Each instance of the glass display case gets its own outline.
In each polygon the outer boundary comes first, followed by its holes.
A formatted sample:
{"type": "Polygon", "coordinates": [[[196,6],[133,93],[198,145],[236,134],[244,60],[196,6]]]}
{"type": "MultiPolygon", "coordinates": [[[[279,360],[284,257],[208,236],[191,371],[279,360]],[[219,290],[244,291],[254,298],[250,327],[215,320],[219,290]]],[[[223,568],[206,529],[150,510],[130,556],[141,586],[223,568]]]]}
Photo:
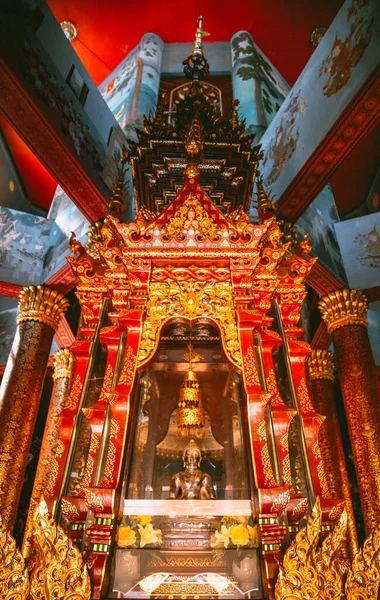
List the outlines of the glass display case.
{"type": "Polygon", "coordinates": [[[258,530],[251,510],[253,495],[248,475],[240,376],[225,357],[218,332],[208,323],[190,327],[174,323],[164,330],[153,361],[140,375],[140,389],[134,436],[130,441],[132,456],[126,471],[113,568],[112,595],[130,598],[168,597],[168,589],[178,593],[212,597],[215,593],[219,598],[260,597],[261,586],[258,563],[258,530]]]}

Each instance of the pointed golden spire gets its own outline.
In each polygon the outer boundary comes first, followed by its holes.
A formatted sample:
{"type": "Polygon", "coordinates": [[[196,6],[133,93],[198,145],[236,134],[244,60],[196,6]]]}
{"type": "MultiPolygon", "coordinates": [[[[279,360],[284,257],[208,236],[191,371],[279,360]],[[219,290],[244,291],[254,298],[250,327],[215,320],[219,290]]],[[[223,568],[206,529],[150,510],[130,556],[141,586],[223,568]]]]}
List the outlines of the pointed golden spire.
{"type": "Polygon", "coordinates": [[[197,356],[194,352],[191,342],[188,346],[189,358],[189,367],[181,387],[179,395],[179,400],[177,408],[177,435],[180,437],[204,437],[205,433],[204,428],[204,413],[202,404],[201,393],[196,373],[193,369],[193,363],[197,356]]]}
{"type": "Polygon", "coordinates": [[[111,194],[110,202],[109,207],[108,214],[119,219],[122,215],[124,211],[124,199],[126,190],[125,187],[125,180],[126,164],[128,161],[128,150],[124,145],[122,156],[120,160],[120,165],[118,168],[118,176],[116,182],[113,187],[111,194]]]}
{"type": "Polygon", "coordinates": [[[263,184],[261,175],[259,174],[256,180],[257,184],[257,209],[259,218],[261,222],[262,222],[274,216],[275,212],[275,208],[268,194],[265,190],[263,184]]]}
{"type": "Polygon", "coordinates": [[[203,37],[211,35],[209,33],[203,30],[203,23],[204,19],[203,16],[199,16],[197,20],[198,25],[197,28],[196,32],[195,41],[192,54],[200,56],[204,59],[203,38],[203,37]]]}
{"type": "Polygon", "coordinates": [[[240,125],[239,117],[238,112],[238,107],[240,103],[241,102],[237,99],[233,99],[231,105],[231,110],[230,123],[233,130],[237,129],[240,125]]]}
{"type": "Polygon", "coordinates": [[[183,62],[185,75],[192,78],[194,80],[198,80],[208,75],[209,75],[209,65],[204,55],[203,41],[203,37],[210,35],[209,33],[203,30],[203,15],[197,18],[197,27],[193,49],[191,53],[183,62]]]}

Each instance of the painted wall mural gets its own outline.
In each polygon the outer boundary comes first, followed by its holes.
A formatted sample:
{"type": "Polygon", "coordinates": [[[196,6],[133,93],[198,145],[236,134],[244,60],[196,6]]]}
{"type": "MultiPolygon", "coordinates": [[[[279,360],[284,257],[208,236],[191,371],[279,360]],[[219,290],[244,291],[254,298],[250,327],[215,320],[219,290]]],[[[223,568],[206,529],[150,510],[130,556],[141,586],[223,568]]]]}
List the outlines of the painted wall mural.
{"type": "Polygon", "coordinates": [[[380,212],[368,215],[334,224],[348,280],[349,286],[358,289],[364,289],[374,287],[380,285],[380,212]]]}
{"type": "Polygon", "coordinates": [[[319,262],[328,269],[345,285],[347,284],[347,279],[342,257],[335,230],[335,224],[339,222],[339,216],[337,211],[333,194],[330,186],[328,185],[321,192],[297,222],[296,225],[297,229],[302,236],[307,231],[313,246],[311,255],[318,256],[319,262]]]}
{"type": "Polygon", "coordinates": [[[155,111],[158,95],[162,57],[164,44],[160,37],[152,33],[148,33],[143,36],[139,45],[128,55],[99,87],[100,92],[118,122],[128,137],[137,138],[133,127],[143,127],[143,115],[151,115],[155,111]]]}
{"type": "Polygon", "coordinates": [[[318,46],[260,141],[264,153],[263,178],[273,196],[279,198],[332,127],[351,100],[366,81],[378,64],[380,40],[380,3],[376,0],[347,0],[344,4],[318,46]]]}
{"type": "Polygon", "coordinates": [[[78,240],[85,246],[88,241],[87,233],[89,230],[89,221],[82,214],[62,189],[58,185],[48,216],[52,225],[45,249],[42,277],[44,281],[48,279],[57,271],[66,264],[65,256],[70,253],[68,244],[71,232],[75,232],[78,240]]]}
{"type": "Polygon", "coordinates": [[[353,0],[347,12],[346,20],[350,27],[348,34],[343,41],[337,35],[330,53],[322,62],[319,73],[320,77],[326,76],[327,80],[323,87],[323,94],[329,97],[338,92],[349,81],[353,69],[358,63],[362,57],[372,37],[372,33],[373,19],[366,21],[364,16],[360,14],[360,9],[369,4],[369,0],[353,0]]]}
{"type": "Polygon", "coordinates": [[[240,31],[233,36],[231,40],[232,66],[232,73],[234,97],[240,101],[240,114],[245,119],[248,132],[256,134],[256,143],[260,138],[278,111],[290,89],[288,85],[279,73],[255,44],[251,35],[246,31],[240,31]]]}
{"type": "MultiPolygon", "coordinates": [[[[12,299],[13,307],[10,307],[5,310],[0,311],[0,365],[4,365],[7,361],[11,348],[16,331],[18,311],[18,300],[12,299]]],[[[8,305],[10,300],[11,299],[6,299],[8,305]]],[[[1,299],[2,304],[4,299],[1,299]]]]}
{"type": "Polygon", "coordinates": [[[0,280],[21,285],[37,284],[42,283],[42,274],[46,250],[53,225],[52,219],[40,217],[0,206],[0,280]]]}
{"type": "Polygon", "coordinates": [[[300,90],[296,94],[292,93],[291,99],[287,105],[287,108],[282,115],[275,131],[275,138],[264,157],[263,164],[265,166],[268,160],[272,160],[272,168],[266,179],[268,185],[274,183],[281,174],[284,165],[292,156],[296,149],[300,133],[299,129],[300,125],[298,117],[303,117],[306,112],[306,104],[300,90]]]}

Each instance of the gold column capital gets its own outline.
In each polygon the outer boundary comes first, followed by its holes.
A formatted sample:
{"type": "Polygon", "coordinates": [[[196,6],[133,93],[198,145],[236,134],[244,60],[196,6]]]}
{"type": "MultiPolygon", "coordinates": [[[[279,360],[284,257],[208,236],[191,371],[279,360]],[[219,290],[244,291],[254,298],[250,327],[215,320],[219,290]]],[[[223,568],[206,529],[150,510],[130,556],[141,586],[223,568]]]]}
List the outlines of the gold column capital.
{"type": "Polygon", "coordinates": [[[336,369],[335,362],[335,358],[332,352],[325,350],[318,349],[316,350],[312,350],[311,354],[308,356],[307,361],[309,371],[309,375],[311,380],[320,379],[328,379],[334,382],[336,369]]]}
{"type": "Polygon", "coordinates": [[[48,325],[55,331],[57,331],[60,319],[69,306],[69,301],[65,298],[63,294],[48,287],[39,285],[26,287],[22,289],[20,294],[18,323],[29,320],[42,322],[48,325]]]}
{"type": "Polygon", "coordinates": [[[57,350],[57,352],[54,355],[54,366],[53,379],[55,380],[59,378],[71,378],[75,364],[75,356],[68,348],[57,350]]]}
{"type": "Polygon", "coordinates": [[[368,326],[367,318],[368,302],[366,297],[361,291],[344,289],[340,289],[325,296],[319,301],[319,308],[322,314],[322,317],[326,324],[329,334],[333,333],[336,330],[347,325],[357,325],[368,326]]]}

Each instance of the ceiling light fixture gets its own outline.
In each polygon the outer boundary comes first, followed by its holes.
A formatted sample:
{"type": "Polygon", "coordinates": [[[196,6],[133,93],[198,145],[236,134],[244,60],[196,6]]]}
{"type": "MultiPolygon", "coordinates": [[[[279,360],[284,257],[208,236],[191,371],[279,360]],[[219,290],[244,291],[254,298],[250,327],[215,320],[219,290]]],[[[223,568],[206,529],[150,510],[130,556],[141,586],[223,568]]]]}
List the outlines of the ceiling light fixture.
{"type": "Polygon", "coordinates": [[[311,44],[316,48],[327,31],[327,27],[322,26],[314,29],[311,34],[310,39],[311,44]]]}
{"type": "Polygon", "coordinates": [[[60,23],[60,25],[67,39],[71,42],[77,37],[77,30],[74,24],[68,21],[64,21],[60,23]]]}

